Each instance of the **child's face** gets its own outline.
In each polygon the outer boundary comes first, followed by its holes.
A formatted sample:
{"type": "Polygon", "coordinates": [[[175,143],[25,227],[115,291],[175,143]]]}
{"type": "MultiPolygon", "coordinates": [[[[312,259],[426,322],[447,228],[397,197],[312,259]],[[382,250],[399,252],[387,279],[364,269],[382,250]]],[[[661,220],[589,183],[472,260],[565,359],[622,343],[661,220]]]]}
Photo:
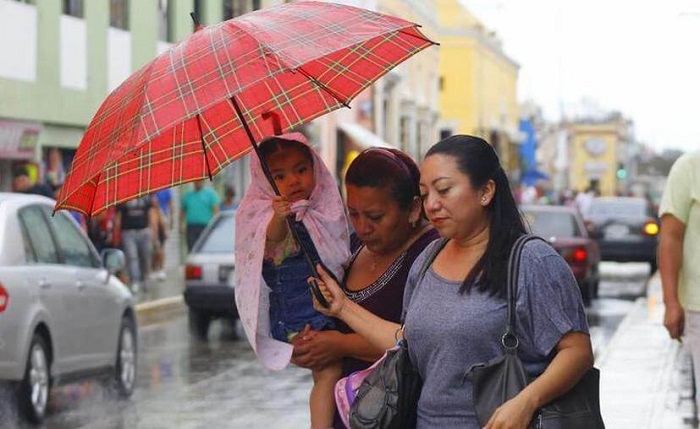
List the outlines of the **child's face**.
{"type": "Polygon", "coordinates": [[[267,161],[271,173],[282,196],[286,197],[290,203],[309,198],[315,186],[315,180],[312,163],[308,156],[300,149],[292,148],[288,148],[274,153],[268,156],[267,161]]]}

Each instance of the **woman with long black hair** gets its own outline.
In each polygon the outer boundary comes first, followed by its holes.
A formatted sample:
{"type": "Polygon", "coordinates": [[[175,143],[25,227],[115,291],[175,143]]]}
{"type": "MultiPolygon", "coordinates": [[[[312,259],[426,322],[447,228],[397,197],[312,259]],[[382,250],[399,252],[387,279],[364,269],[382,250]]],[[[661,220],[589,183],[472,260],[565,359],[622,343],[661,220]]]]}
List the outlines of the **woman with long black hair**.
{"type": "MultiPolygon", "coordinates": [[[[399,324],[380,319],[351,301],[329,277],[322,273],[322,287],[331,304],[328,314],[340,319],[377,347],[391,348],[402,335],[408,341],[410,355],[424,382],[418,406],[418,428],[479,428],[472,400],[472,384],[465,374],[472,365],[487,362],[503,354],[501,343],[506,317],[506,271],[508,256],[515,240],[526,232],[505,173],[493,148],[484,139],[459,134],[441,141],[429,150],[421,167],[420,188],[425,213],[442,238],[430,244],[416,260],[408,276],[404,298],[405,330],[399,324]],[[417,278],[427,258],[434,258],[422,278],[417,278]]],[[[497,409],[485,428],[526,428],[537,409],[569,390],[594,363],[587,322],[577,284],[566,262],[546,243],[535,239],[524,245],[518,282],[516,314],[517,335],[520,342],[518,353],[529,376],[538,378],[516,396],[497,409]]]]}

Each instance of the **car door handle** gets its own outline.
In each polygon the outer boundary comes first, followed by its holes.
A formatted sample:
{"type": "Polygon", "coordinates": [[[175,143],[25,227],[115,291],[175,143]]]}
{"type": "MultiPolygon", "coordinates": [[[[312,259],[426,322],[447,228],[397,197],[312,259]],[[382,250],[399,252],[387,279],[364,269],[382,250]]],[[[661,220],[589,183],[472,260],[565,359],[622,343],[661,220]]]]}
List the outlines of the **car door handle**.
{"type": "Polygon", "coordinates": [[[77,283],[77,289],[80,291],[84,290],[86,286],[85,282],[79,281],[77,283]]]}
{"type": "Polygon", "coordinates": [[[40,279],[38,284],[41,289],[47,289],[51,288],[51,284],[48,280],[44,279],[40,279]]]}

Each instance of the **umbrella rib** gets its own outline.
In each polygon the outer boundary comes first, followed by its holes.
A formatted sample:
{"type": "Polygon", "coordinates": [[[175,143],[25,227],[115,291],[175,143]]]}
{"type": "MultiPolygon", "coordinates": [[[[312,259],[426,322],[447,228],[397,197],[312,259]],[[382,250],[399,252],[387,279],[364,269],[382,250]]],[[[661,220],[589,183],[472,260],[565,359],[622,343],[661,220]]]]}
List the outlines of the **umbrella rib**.
{"type": "MultiPolygon", "coordinates": [[[[421,37],[420,35],[413,33],[407,31],[402,29],[403,30],[399,30],[399,33],[419,39],[431,44],[431,45],[440,46],[440,43],[432,40],[426,37],[421,37]]],[[[421,26],[420,25],[416,25],[416,27],[421,28],[421,26]]]]}
{"type": "Polygon", "coordinates": [[[321,89],[327,93],[341,104],[346,107],[350,109],[351,108],[347,102],[343,100],[337,95],[329,88],[325,85],[312,76],[302,68],[298,67],[299,68],[291,69],[298,71],[321,89]]]}
{"type": "Polygon", "coordinates": [[[205,144],[204,135],[202,131],[201,116],[200,114],[197,114],[197,124],[201,139],[202,144],[202,148],[208,175],[210,181],[213,181],[212,176],[208,158],[205,144]]]}

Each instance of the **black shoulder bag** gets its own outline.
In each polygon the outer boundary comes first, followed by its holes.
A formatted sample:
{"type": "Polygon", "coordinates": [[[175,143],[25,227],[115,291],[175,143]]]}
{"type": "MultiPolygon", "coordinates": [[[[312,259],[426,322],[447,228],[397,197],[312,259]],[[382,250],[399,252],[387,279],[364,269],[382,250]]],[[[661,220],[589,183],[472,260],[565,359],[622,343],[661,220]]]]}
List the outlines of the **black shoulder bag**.
{"type": "MultiPolygon", "coordinates": [[[[418,400],[422,389],[422,379],[410,359],[407,340],[403,339],[398,342],[396,347],[387,351],[382,361],[377,363],[375,367],[363,380],[350,407],[349,416],[350,427],[354,429],[410,429],[416,426],[418,400]]],[[[430,265],[448,240],[444,240],[436,246],[435,250],[426,260],[422,266],[418,276],[417,287],[430,265]]]]}
{"type": "MultiPolygon", "coordinates": [[[[531,240],[541,238],[530,235],[524,235],[517,239],[511,251],[508,264],[507,285],[507,294],[508,308],[506,329],[501,341],[505,354],[486,363],[473,365],[467,372],[473,384],[473,401],[479,424],[484,426],[498,407],[518,394],[529,383],[524,367],[517,354],[519,342],[515,332],[517,285],[521,252],[525,243],[531,240]]],[[[599,396],[599,370],[591,367],[572,389],[543,407],[535,414],[529,427],[533,429],[605,429],[600,411],[599,396]]]]}

